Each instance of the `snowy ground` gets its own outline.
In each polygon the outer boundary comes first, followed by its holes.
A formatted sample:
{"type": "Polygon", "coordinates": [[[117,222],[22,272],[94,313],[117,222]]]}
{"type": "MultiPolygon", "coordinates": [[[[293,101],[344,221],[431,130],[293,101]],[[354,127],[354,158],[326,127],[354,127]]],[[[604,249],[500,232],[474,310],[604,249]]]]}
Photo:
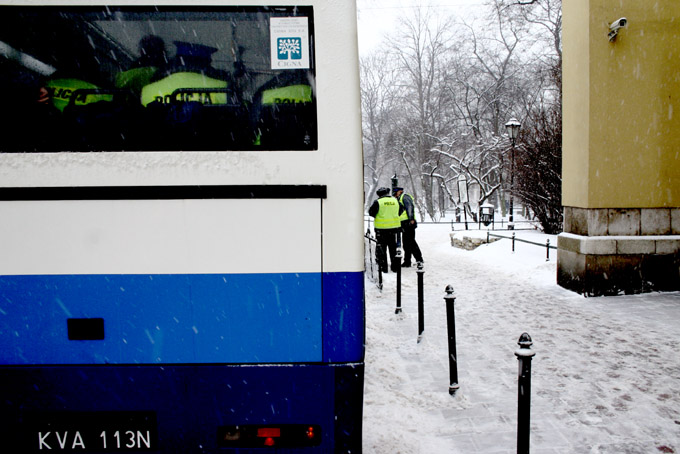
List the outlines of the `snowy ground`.
{"type": "MultiPolygon", "coordinates": [[[[419,225],[417,239],[425,257],[425,337],[417,344],[417,277],[414,267],[402,271],[402,315],[394,315],[396,274],[386,274],[382,293],[369,279],[366,283],[367,332],[364,419],[364,454],[426,454],[515,453],[517,432],[517,339],[526,330],[533,339],[531,414],[531,453],[680,453],[680,292],[588,299],[563,289],[555,284],[556,251],[551,251],[551,260],[547,263],[545,248],[517,242],[514,255],[509,240],[503,240],[468,251],[450,247],[451,225],[419,225]],[[449,396],[446,319],[443,289],[449,284],[454,286],[459,385],[461,389],[453,396],[449,396]]],[[[544,243],[547,237],[556,246],[556,239],[536,232],[517,231],[517,235],[544,243]]]]}

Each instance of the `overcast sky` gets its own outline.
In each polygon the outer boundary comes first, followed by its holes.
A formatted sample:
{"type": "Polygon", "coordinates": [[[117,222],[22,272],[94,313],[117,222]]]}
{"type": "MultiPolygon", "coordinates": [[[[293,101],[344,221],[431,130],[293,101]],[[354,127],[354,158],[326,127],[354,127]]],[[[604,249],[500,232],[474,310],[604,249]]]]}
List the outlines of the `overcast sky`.
{"type": "Polygon", "coordinates": [[[396,26],[395,22],[398,17],[409,14],[410,8],[419,4],[426,5],[436,9],[438,15],[458,15],[463,16],[482,8],[485,0],[357,0],[360,53],[365,54],[377,46],[382,40],[383,36],[396,26]]]}

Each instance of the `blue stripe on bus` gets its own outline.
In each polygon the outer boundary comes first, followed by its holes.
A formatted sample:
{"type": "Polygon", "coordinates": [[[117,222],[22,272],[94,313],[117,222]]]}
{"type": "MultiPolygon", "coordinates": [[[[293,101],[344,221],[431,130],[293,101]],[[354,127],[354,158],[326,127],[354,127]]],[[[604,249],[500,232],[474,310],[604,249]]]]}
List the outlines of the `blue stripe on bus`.
{"type": "Polygon", "coordinates": [[[160,275],[62,275],[0,276],[0,364],[82,364],[223,363],[342,362],[363,360],[363,277],[360,273],[319,273],[160,275]],[[104,319],[104,340],[69,340],[68,319],[104,319]]]}
{"type": "Polygon", "coordinates": [[[323,342],[323,360],[329,362],[363,361],[364,357],[365,334],[364,329],[364,279],[362,271],[352,273],[325,273],[323,281],[323,342]]]}

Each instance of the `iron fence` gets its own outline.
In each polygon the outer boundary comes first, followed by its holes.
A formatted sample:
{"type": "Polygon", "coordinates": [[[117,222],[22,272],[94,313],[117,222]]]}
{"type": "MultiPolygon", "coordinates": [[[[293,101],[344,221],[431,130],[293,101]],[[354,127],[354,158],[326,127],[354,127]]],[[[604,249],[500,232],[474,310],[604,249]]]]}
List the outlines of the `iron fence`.
{"type": "Polygon", "coordinates": [[[550,239],[546,239],[546,243],[540,243],[520,238],[517,238],[514,232],[511,237],[490,233],[490,231],[487,231],[487,245],[490,241],[490,237],[495,237],[505,239],[510,239],[512,242],[512,252],[515,252],[515,242],[520,242],[533,245],[544,247],[546,248],[546,261],[550,261],[550,249],[556,250],[558,248],[550,244],[550,239]]]}

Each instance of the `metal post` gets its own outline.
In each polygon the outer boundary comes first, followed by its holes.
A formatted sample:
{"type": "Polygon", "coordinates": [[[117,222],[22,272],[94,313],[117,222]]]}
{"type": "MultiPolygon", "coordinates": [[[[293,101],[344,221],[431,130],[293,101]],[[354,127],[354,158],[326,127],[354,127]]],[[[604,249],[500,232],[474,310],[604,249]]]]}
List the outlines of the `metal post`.
{"type": "Polygon", "coordinates": [[[465,204],[463,206],[464,216],[465,228],[466,232],[468,230],[468,226],[467,211],[465,204]]]}
{"type": "Polygon", "coordinates": [[[373,250],[371,242],[370,232],[370,228],[367,228],[367,230],[365,236],[368,240],[368,259],[370,267],[371,275],[371,277],[374,277],[373,270],[374,272],[373,254],[373,250]]]}
{"type": "Polygon", "coordinates": [[[420,343],[421,342],[424,330],[424,294],[423,285],[424,271],[424,267],[422,262],[418,262],[417,265],[418,293],[418,335],[417,342],[420,343]]]}
{"type": "Polygon", "coordinates": [[[459,389],[458,379],[456,346],[455,325],[455,315],[454,306],[456,297],[455,296],[453,287],[449,284],[446,288],[446,295],[444,298],[446,303],[447,323],[448,338],[449,360],[450,382],[449,389],[449,394],[452,395],[459,389]]]}
{"type": "Polygon", "coordinates": [[[514,229],[514,167],[515,145],[515,139],[512,139],[511,160],[511,180],[510,189],[511,187],[510,196],[510,211],[509,218],[508,229],[514,229]]]}
{"type": "Polygon", "coordinates": [[[401,301],[401,261],[402,257],[401,252],[401,247],[398,247],[395,259],[397,263],[391,265],[395,265],[397,275],[396,277],[397,281],[396,286],[396,305],[395,314],[399,314],[402,312],[401,301]]]}
{"type": "Polygon", "coordinates": [[[515,250],[515,237],[516,235],[513,231],[512,238],[512,251],[514,254],[515,250]]]}
{"type": "Polygon", "coordinates": [[[546,242],[546,261],[549,261],[550,259],[549,253],[550,251],[550,239],[547,239],[546,242]]]}
{"type": "Polygon", "coordinates": [[[531,362],[535,353],[530,350],[533,343],[529,334],[525,332],[520,337],[518,342],[519,348],[515,353],[518,359],[518,423],[517,446],[517,454],[529,454],[530,448],[530,409],[531,387],[531,362]]]}
{"type": "Polygon", "coordinates": [[[487,231],[487,239],[486,243],[489,244],[490,240],[490,234],[488,230],[487,231]]]}

